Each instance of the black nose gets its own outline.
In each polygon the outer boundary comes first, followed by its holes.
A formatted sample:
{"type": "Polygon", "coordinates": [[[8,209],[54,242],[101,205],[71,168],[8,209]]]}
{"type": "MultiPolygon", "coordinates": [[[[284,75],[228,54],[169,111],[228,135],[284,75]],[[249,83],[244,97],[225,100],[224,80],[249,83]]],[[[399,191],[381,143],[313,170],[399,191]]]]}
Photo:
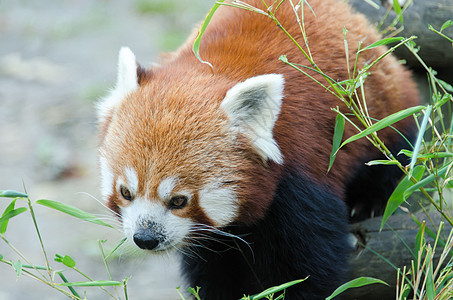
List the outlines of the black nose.
{"type": "Polygon", "coordinates": [[[154,235],[152,231],[140,229],[138,232],[133,235],[133,239],[136,245],[142,249],[148,250],[152,250],[158,246],[159,242],[158,236],[154,235]]]}

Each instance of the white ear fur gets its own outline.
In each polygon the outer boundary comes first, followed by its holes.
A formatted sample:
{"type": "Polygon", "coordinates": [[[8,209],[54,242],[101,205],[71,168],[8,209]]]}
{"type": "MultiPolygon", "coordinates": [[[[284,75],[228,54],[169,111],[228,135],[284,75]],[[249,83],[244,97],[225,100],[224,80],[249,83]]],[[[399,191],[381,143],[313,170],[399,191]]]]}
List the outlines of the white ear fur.
{"type": "Polygon", "coordinates": [[[122,47],[119,52],[118,65],[118,69],[117,80],[115,88],[111,91],[109,95],[100,100],[97,105],[98,113],[98,117],[102,123],[108,116],[111,109],[121,102],[126,95],[134,91],[138,88],[137,67],[136,59],[134,54],[130,49],[126,47],[122,47]]]}
{"type": "Polygon", "coordinates": [[[268,74],[250,78],[233,86],[227,93],[220,106],[229,116],[233,129],[237,129],[249,137],[255,150],[265,160],[271,160],[282,165],[283,161],[282,155],[276,142],[273,137],[273,128],[278,117],[280,111],[283,95],[284,83],[284,79],[283,75],[277,74],[268,74]]]}

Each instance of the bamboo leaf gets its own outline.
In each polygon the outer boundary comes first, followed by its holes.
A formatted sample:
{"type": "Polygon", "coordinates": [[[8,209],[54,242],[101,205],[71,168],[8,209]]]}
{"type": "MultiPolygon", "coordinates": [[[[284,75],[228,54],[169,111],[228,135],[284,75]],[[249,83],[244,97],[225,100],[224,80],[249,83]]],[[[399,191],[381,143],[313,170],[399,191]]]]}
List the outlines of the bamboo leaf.
{"type": "Polygon", "coordinates": [[[415,165],[417,161],[417,158],[423,138],[429,118],[431,117],[432,105],[428,105],[425,112],[424,116],[414,147],[412,154],[412,156],[409,169],[409,178],[412,174],[412,172],[415,165]]]}
{"type": "MultiPolygon", "coordinates": [[[[28,210],[28,209],[24,207],[20,207],[22,208],[19,208],[12,210],[7,213],[3,214],[1,218],[0,219],[0,224],[4,224],[5,220],[6,222],[10,219],[28,210]]],[[[6,228],[5,229],[6,231],[6,228]]]]}
{"type": "Polygon", "coordinates": [[[364,48],[358,51],[359,53],[363,51],[367,50],[381,46],[386,45],[404,40],[404,37],[391,37],[393,38],[388,38],[380,40],[371,44],[364,48]]]}
{"type": "MultiPolygon", "coordinates": [[[[10,213],[15,208],[15,204],[16,200],[13,200],[8,206],[3,213],[2,216],[3,217],[8,213],[10,213]]],[[[9,220],[4,220],[6,221],[0,222],[0,235],[4,235],[6,231],[8,223],[9,220]]]]}
{"type": "Polygon", "coordinates": [[[343,135],[345,124],[345,120],[342,114],[337,114],[335,122],[334,135],[333,137],[332,150],[329,163],[328,172],[329,172],[334,162],[337,153],[341,144],[341,142],[343,135]]]}
{"type": "MultiPolygon", "coordinates": [[[[415,184],[407,177],[404,177],[395,189],[391,195],[389,199],[383,215],[380,229],[381,231],[384,225],[387,220],[394,212],[407,198],[410,194],[406,194],[407,190],[415,184]]],[[[418,180],[420,180],[425,170],[425,167],[420,165],[415,167],[413,173],[413,177],[418,180]]]]}
{"type": "Polygon", "coordinates": [[[13,270],[14,268],[15,272],[16,270],[17,278],[19,278],[22,272],[22,264],[20,260],[16,261],[18,262],[12,263],[13,270]]]}
{"type": "Polygon", "coordinates": [[[224,1],[225,0],[218,0],[212,7],[202,24],[193,45],[193,52],[197,59],[201,62],[208,65],[213,69],[213,67],[210,63],[203,60],[200,55],[199,51],[202,37],[213,16],[215,12],[220,6],[224,1]]]}
{"type": "Polygon", "coordinates": [[[36,204],[42,205],[62,212],[82,220],[90,222],[96,224],[112,228],[112,226],[100,220],[95,216],[89,213],[72,206],[60,202],[49,200],[42,199],[37,201],[36,200],[36,204]]]}
{"type": "MultiPolygon", "coordinates": [[[[80,296],[75,290],[72,286],[68,286],[68,288],[74,296],[79,297],[77,298],[81,298],[80,296]]],[[[57,273],[62,280],[63,282],[67,283],[69,282],[61,271],[59,272],[57,272],[57,273]]]]}
{"type": "Polygon", "coordinates": [[[55,254],[55,256],[54,260],[57,262],[59,262],[70,268],[74,268],[76,266],[76,262],[69,256],[68,255],[62,256],[58,254],[55,254]]]}
{"type": "Polygon", "coordinates": [[[447,20],[441,27],[440,32],[441,32],[445,29],[453,25],[453,21],[451,20],[447,20]]]}
{"type": "Polygon", "coordinates": [[[12,190],[0,190],[0,197],[11,198],[26,198],[29,196],[26,194],[22,193],[12,190]]]}
{"type": "Polygon", "coordinates": [[[444,175],[446,172],[449,166],[450,165],[446,165],[439,169],[438,170],[436,174],[431,174],[422,180],[408,188],[405,192],[405,199],[406,198],[413,192],[416,190],[425,186],[436,179],[444,175]],[[406,193],[407,194],[409,195],[406,196],[406,193]]]}
{"type": "Polygon", "coordinates": [[[90,287],[109,286],[121,286],[122,284],[122,282],[116,281],[104,281],[100,280],[102,281],[94,281],[74,282],[66,282],[57,284],[55,285],[62,286],[79,286],[90,287]]]}
{"type": "Polygon", "coordinates": [[[397,160],[374,160],[367,163],[365,164],[369,166],[382,165],[395,165],[399,163],[397,160]]]}
{"type": "Polygon", "coordinates": [[[424,109],[426,106],[415,106],[395,113],[386,117],[383,119],[375,123],[361,132],[349,138],[343,142],[340,148],[349,143],[359,139],[389,126],[403,119],[424,109]]]}
{"type": "Polygon", "coordinates": [[[335,297],[348,289],[353,288],[359,287],[363,286],[377,283],[384,284],[388,286],[388,284],[382,280],[369,277],[361,277],[352,280],[344,284],[339,287],[328,297],[325,299],[328,300],[332,299],[335,297]]]}
{"type": "Polygon", "coordinates": [[[261,299],[272,294],[274,294],[301,282],[305,281],[308,277],[307,278],[298,280],[296,280],[282,284],[278,286],[272,287],[260,293],[250,297],[251,300],[256,300],[261,299]]]}
{"type": "Polygon", "coordinates": [[[393,8],[402,26],[404,25],[404,21],[401,7],[398,0],[393,0],[393,8]]]}

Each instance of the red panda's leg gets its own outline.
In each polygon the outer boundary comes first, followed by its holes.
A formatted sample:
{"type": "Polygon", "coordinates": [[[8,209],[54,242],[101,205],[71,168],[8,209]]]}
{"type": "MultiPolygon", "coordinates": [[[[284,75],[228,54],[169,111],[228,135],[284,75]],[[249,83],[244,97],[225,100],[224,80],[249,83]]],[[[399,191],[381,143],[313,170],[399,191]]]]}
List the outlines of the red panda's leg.
{"type": "MultiPolygon", "coordinates": [[[[363,161],[361,166],[357,170],[355,175],[348,183],[346,189],[345,200],[348,205],[350,214],[350,220],[352,223],[376,216],[382,215],[384,211],[389,198],[399,181],[403,177],[403,173],[397,166],[391,165],[385,165],[369,166],[365,164],[371,160],[385,159],[384,155],[379,155],[376,150],[376,155],[368,157],[363,161]]],[[[409,159],[402,154],[398,155],[401,149],[411,149],[405,138],[398,137],[396,142],[386,145],[389,149],[398,160],[404,165],[409,164],[409,159]]],[[[415,130],[408,130],[405,135],[408,140],[414,142],[415,130]]]]}

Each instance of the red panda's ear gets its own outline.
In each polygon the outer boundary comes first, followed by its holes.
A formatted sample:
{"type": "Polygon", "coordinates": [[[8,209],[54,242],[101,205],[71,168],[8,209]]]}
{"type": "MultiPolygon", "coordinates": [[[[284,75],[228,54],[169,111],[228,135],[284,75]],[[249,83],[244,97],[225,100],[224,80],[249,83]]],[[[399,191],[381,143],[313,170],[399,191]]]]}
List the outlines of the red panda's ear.
{"type": "Polygon", "coordinates": [[[284,79],[282,75],[276,74],[268,74],[250,78],[233,86],[227,93],[220,106],[227,114],[230,119],[232,130],[238,130],[246,135],[250,140],[254,149],[265,161],[272,160],[277,163],[282,164],[283,160],[280,150],[273,137],[273,128],[279,114],[283,97],[284,79]]]}
{"type": "Polygon", "coordinates": [[[144,81],[148,75],[147,75],[146,71],[137,64],[135,56],[129,48],[124,47],[119,51],[117,81],[114,89],[110,91],[109,95],[101,99],[97,104],[98,120],[104,131],[107,128],[113,113],[114,108],[124,99],[126,95],[138,89],[140,83],[144,81]]]}

